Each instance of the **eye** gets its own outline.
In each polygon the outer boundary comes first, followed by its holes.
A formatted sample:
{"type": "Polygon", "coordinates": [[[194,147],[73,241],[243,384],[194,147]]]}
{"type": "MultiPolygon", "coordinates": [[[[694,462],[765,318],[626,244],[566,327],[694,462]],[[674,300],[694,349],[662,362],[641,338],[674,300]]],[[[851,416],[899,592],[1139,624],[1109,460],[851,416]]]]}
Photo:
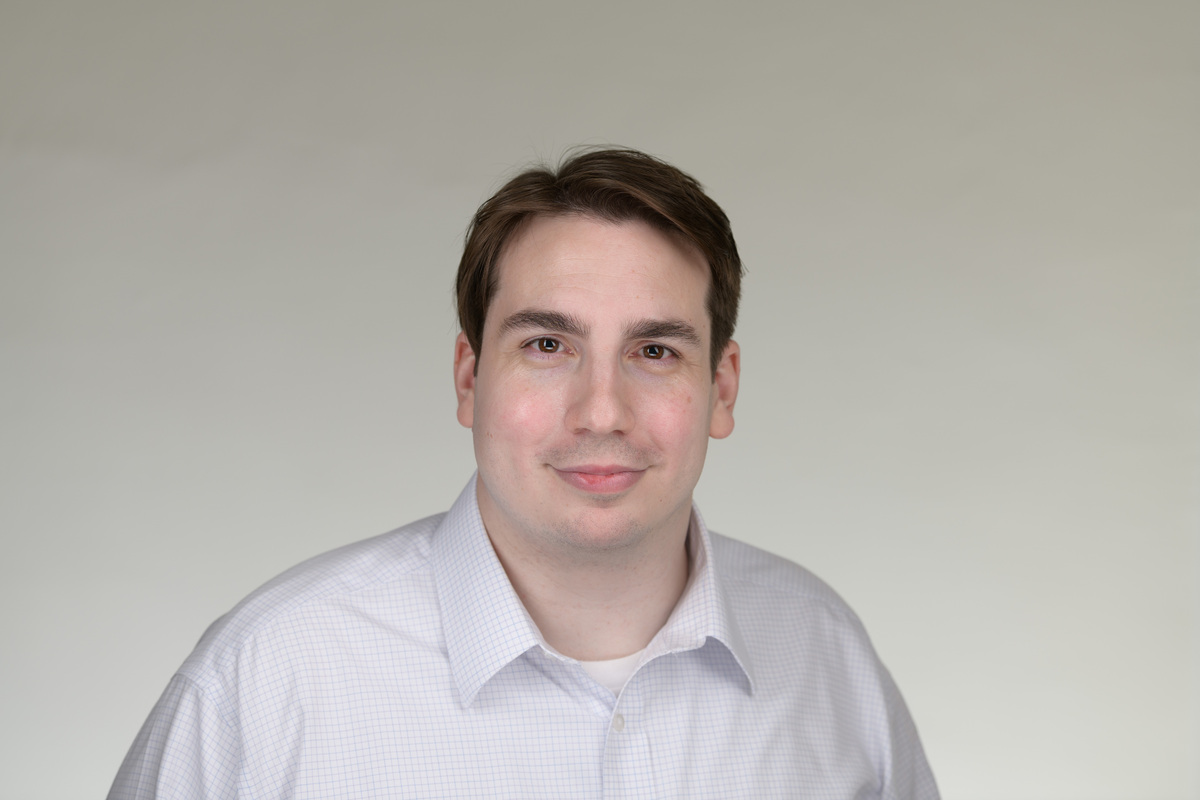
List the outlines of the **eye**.
{"type": "Polygon", "coordinates": [[[663,359],[670,351],[662,345],[656,344],[650,344],[642,347],[642,353],[647,359],[658,360],[663,359]]]}
{"type": "Polygon", "coordinates": [[[550,354],[557,353],[561,348],[561,344],[555,339],[548,337],[542,337],[535,340],[535,344],[540,352],[550,354]]]}

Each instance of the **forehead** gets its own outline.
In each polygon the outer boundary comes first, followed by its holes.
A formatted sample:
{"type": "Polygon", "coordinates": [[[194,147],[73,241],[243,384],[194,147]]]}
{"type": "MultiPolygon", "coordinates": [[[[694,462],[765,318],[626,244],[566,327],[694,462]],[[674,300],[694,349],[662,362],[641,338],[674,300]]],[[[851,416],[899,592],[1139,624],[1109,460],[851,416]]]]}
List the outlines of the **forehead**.
{"type": "Polygon", "coordinates": [[[693,325],[708,327],[706,302],[711,276],[706,260],[693,246],[640,220],[613,222],[580,215],[535,217],[511,238],[497,262],[497,283],[489,305],[488,324],[492,323],[493,311],[507,313],[532,302],[578,313],[610,311],[624,307],[632,317],[654,312],[687,317],[693,325]]]}

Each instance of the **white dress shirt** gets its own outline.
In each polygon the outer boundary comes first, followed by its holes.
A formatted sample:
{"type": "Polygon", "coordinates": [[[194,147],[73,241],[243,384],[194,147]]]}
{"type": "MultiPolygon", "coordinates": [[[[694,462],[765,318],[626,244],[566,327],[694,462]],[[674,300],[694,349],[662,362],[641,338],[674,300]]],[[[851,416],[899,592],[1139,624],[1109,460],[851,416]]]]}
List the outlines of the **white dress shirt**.
{"type": "Polygon", "coordinates": [[[937,798],[937,790],[906,707],[853,612],[819,579],[788,561],[709,532],[695,510],[689,534],[693,565],[687,590],[618,696],[594,681],[577,661],[551,652],[507,579],[481,523],[473,478],[449,512],[311,559],[267,583],[211,626],[170,683],[136,739],[115,780],[109,798],[387,798],[420,797],[609,798],[937,798]]]}

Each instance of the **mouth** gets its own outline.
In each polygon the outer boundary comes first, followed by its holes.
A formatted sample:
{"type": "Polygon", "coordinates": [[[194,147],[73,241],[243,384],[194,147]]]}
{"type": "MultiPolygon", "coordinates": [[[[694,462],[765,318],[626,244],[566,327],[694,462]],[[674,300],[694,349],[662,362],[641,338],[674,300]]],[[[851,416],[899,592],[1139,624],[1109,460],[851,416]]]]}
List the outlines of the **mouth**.
{"type": "Polygon", "coordinates": [[[645,473],[645,469],[640,469],[616,465],[580,465],[560,468],[552,467],[555,473],[564,481],[575,488],[592,494],[613,494],[625,491],[635,485],[645,473]]]}

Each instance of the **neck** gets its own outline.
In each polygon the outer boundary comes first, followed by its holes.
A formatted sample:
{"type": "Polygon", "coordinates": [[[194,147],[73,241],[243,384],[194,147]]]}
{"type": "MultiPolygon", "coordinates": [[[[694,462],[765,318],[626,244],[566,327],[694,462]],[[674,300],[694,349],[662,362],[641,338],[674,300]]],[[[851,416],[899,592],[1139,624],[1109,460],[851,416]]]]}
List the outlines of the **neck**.
{"type": "Polygon", "coordinates": [[[635,546],[613,550],[579,552],[538,546],[527,537],[507,535],[484,522],[495,550],[513,586],[547,643],[558,652],[573,658],[590,661],[619,658],[643,649],[665,624],[687,585],[689,564],[686,539],[690,518],[690,506],[685,517],[669,530],[651,533],[635,546]]]}

